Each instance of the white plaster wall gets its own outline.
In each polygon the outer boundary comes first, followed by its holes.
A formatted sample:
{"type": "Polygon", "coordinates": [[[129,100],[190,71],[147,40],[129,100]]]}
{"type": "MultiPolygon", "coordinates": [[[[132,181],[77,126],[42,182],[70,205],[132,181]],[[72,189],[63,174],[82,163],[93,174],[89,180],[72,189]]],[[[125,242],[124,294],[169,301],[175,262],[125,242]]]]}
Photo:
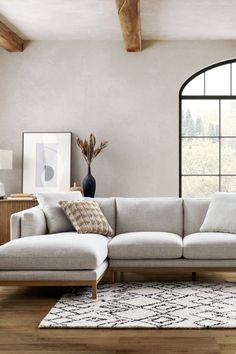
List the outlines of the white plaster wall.
{"type": "Polygon", "coordinates": [[[144,43],[145,49],[140,53],[126,53],[123,48],[123,43],[118,41],[34,41],[29,43],[24,53],[10,53],[0,50],[0,148],[14,149],[14,171],[0,171],[0,179],[5,182],[8,193],[21,191],[21,140],[23,131],[73,131],[73,139],[72,180],[81,180],[86,173],[86,165],[75,142],[75,136],[85,137],[92,131],[99,139],[108,139],[110,143],[108,148],[95,160],[92,171],[97,181],[97,196],[178,196],[178,160],[178,96],[181,85],[192,74],[202,68],[215,62],[234,57],[236,53],[236,41],[165,41],[144,43]]]}

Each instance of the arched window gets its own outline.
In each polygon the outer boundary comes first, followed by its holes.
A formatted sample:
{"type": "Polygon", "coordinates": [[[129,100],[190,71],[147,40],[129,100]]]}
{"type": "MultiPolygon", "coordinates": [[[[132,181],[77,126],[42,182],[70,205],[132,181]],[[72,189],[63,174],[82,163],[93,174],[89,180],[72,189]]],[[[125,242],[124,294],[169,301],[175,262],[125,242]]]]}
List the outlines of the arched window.
{"type": "Polygon", "coordinates": [[[206,197],[217,191],[232,191],[236,192],[236,59],[215,64],[202,70],[191,77],[182,85],[180,92],[180,195],[184,197],[206,197]]]}

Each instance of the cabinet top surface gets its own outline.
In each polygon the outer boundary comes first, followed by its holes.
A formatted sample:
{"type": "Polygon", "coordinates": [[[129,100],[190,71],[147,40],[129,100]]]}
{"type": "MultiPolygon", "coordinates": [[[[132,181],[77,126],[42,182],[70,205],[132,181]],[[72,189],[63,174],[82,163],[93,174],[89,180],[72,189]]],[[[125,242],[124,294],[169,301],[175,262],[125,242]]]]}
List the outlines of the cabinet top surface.
{"type": "Polygon", "coordinates": [[[14,200],[4,199],[0,199],[0,203],[22,203],[22,202],[26,203],[24,202],[29,203],[37,203],[37,200],[28,200],[30,199],[26,200],[28,199],[23,200],[25,199],[18,200],[20,199],[14,200]]]}

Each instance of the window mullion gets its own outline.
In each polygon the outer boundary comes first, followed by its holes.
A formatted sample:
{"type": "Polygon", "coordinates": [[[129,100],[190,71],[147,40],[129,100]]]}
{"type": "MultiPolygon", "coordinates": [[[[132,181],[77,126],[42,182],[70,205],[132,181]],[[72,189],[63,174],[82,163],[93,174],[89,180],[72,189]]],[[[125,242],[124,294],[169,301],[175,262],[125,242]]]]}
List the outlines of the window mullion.
{"type": "Polygon", "coordinates": [[[219,191],[221,191],[221,100],[219,100],[219,191]]]}
{"type": "Polygon", "coordinates": [[[206,94],[206,75],[204,71],[204,97],[206,94]]]}
{"type": "Polygon", "coordinates": [[[230,94],[232,97],[232,62],[230,65],[230,94]]]}

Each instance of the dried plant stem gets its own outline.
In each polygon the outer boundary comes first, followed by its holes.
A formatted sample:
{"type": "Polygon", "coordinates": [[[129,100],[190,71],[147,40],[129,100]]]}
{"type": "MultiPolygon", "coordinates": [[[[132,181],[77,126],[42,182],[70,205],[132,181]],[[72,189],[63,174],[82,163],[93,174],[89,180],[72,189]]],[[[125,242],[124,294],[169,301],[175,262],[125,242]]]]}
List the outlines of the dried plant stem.
{"type": "Polygon", "coordinates": [[[78,137],[77,138],[76,140],[79,147],[80,148],[84,158],[89,167],[90,167],[93,160],[100,154],[102,150],[106,148],[108,144],[108,141],[103,141],[101,142],[99,147],[97,149],[96,146],[96,140],[95,136],[91,133],[88,140],[86,139],[84,139],[84,141],[78,137]]]}

